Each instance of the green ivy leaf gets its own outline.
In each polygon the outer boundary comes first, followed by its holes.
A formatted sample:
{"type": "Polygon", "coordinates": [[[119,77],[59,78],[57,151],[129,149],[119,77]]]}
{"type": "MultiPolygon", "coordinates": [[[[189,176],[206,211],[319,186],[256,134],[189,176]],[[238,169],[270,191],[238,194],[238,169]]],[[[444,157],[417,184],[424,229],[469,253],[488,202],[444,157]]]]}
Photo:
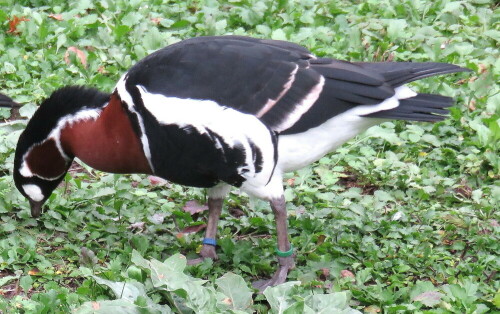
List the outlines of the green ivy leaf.
{"type": "Polygon", "coordinates": [[[92,276],[97,283],[108,287],[112,290],[114,294],[117,299],[124,299],[131,302],[135,302],[138,296],[142,296],[147,298],[147,295],[145,291],[144,285],[138,282],[131,282],[127,283],[125,282],[117,282],[104,279],[96,276],[92,276]]]}
{"type": "Polygon", "coordinates": [[[418,301],[425,305],[429,307],[433,307],[438,304],[440,303],[441,299],[444,295],[436,291],[428,291],[422,293],[418,295],[413,298],[413,301],[418,301]]]}
{"type": "Polygon", "coordinates": [[[31,289],[33,282],[33,280],[31,276],[29,275],[25,275],[27,276],[23,276],[20,278],[19,285],[24,291],[26,294],[31,289]]]}
{"type": "Polygon", "coordinates": [[[273,287],[269,287],[265,289],[263,293],[270,305],[272,310],[276,313],[280,314],[284,313],[287,309],[295,303],[292,294],[294,287],[300,285],[300,281],[291,281],[273,287]]]}
{"type": "Polygon", "coordinates": [[[348,314],[360,313],[359,311],[352,309],[348,306],[350,298],[347,292],[336,292],[338,293],[324,294],[316,294],[306,297],[305,304],[308,306],[316,313],[326,314],[335,312],[336,313],[350,313],[348,314]]]}
{"type": "Polygon", "coordinates": [[[287,40],[287,37],[285,33],[282,29],[277,29],[273,31],[272,30],[271,38],[275,40],[287,40]]]}
{"type": "Polygon", "coordinates": [[[35,112],[38,108],[35,104],[30,103],[25,105],[19,109],[19,113],[22,117],[31,118],[35,112]]]}
{"type": "Polygon", "coordinates": [[[121,20],[122,24],[128,26],[128,27],[132,27],[139,23],[143,18],[143,16],[137,12],[130,12],[124,16],[121,20]]]}
{"type": "Polygon", "coordinates": [[[1,278],[0,279],[0,287],[4,286],[5,285],[9,282],[11,281],[19,278],[19,276],[6,276],[1,278]]]}
{"type": "Polygon", "coordinates": [[[126,314],[149,313],[174,313],[166,306],[160,310],[147,310],[127,300],[123,299],[118,300],[94,301],[87,302],[75,310],[75,313],[80,314],[99,314],[122,313],[126,314]]]}
{"type": "Polygon", "coordinates": [[[251,306],[252,302],[252,290],[248,287],[246,283],[242,277],[233,273],[228,273],[217,279],[215,282],[221,292],[231,300],[230,304],[230,308],[236,310],[246,310],[251,306]]]}
{"type": "Polygon", "coordinates": [[[498,308],[500,308],[500,289],[498,289],[493,299],[493,304],[498,308]]]}

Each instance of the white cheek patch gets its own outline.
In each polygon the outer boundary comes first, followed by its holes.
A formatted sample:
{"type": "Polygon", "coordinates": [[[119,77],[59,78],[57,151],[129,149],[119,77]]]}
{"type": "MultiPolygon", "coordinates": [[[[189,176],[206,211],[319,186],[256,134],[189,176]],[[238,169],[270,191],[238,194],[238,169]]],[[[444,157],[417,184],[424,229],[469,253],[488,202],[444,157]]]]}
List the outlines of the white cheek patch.
{"type": "Polygon", "coordinates": [[[34,174],[32,172],[26,162],[23,162],[19,170],[19,172],[22,176],[27,178],[29,177],[33,177],[34,174]]]}
{"type": "Polygon", "coordinates": [[[24,191],[29,197],[31,200],[36,201],[42,201],[44,199],[44,195],[43,195],[41,190],[37,185],[31,184],[25,184],[27,185],[23,185],[22,187],[24,191]]]}
{"type": "Polygon", "coordinates": [[[72,115],[68,115],[62,118],[58,121],[57,125],[51,132],[46,139],[38,143],[34,143],[27,151],[23,156],[21,165],[19,169],[19,173],[26,178],[30,178],[35,176],[42,179],[49,180],[54,180],[60,177],[61,175],[51,178],[45,177],[33,172],[30,167],[27,161],[28,157],[35,147],[43,145],[49,140],[53,140],[61,156],[66,162],[70,162],[71,158],[67,156],[62,147],[60,139],[61,135],[61,130],[68,126],[72,126],[75,122],[90,120],[97,120],[99,117],[102,110],[100,109],[84,109],[72,115]]]}

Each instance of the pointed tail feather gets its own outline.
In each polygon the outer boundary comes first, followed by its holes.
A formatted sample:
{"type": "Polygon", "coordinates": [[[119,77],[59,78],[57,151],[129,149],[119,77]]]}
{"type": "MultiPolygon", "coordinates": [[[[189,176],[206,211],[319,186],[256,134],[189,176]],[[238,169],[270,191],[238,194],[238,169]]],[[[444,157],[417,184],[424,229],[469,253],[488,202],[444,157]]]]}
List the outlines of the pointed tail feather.
{"type": "Polygon", "coordinates": [[[368,62],[357,62],[357,64],[362,67],[378,73],[382,75],[389,85],[396,87],[417,80],[427,77],[444,74],[459,72],[470,72],[470,69],[465,68],[451,64],[430,62],[378,62],[374,63],[368,62]]]}
{"type": "Polygon", "coordinates": [[[399,106],[390,110],[380,111],[365,116],[372,117],[403,120],[414,121],[423,121],[432,122],[444,120],[449,112],[447,108],[454,105],[454,101],[451,97],[441,96],[442,95],[425,94],[421,93],[414,97],[399,100],[399,106]]]}

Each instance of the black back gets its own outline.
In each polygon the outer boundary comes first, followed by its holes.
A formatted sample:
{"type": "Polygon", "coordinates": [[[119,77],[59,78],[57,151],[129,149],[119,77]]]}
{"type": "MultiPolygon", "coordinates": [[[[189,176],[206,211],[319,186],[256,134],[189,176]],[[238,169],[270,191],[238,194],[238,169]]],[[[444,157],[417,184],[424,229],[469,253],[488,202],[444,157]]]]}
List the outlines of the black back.
{"type": "Polygon", "coordinates": [[[356,106],[376,104],[394,95],[394,88],[406,83],[429,76],[467,70],[454,65],[438,63],[385,62],[377,63],[354,63],[326,58],[315,58],[304,48],[293,43],[236,36],[219,36],[194,38],[163,48],[140,61],[128,71],[127,86],[143,85],[149,92],[161,94],[171,97],[212,100],[223,106],[231,107],[242,112],[257,115],[271,130],[286,134],[300,133],[317,126],[329,119],[356,106]],[[324,79],[324,85],[318,98],[310,108],[306,108],[298,114],[294,113],[304,99],[310,95],[321,79],[324,79]],[[261,111],[270,99],[278,99],[271,109],[262,113],[261,111]],[[288,90],[284,87],[288,83],[292,83],[288,90]]]}

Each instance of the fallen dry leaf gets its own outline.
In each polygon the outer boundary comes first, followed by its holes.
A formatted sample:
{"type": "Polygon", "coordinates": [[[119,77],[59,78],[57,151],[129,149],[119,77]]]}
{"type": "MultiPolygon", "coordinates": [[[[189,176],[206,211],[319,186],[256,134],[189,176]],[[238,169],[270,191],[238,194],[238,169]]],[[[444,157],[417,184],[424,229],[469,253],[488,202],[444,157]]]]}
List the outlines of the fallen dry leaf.
{"type": "Polygon", "coordinates": [[[145,226],[145,222],[135,222],[137,223],[132,223],[128,228],[128,229],[143,230],[145,226]]]}
{"type": "Polygon", "coordinates": [[[488,67],[484,64],[479,64],[478,66],[479,70],[479,74],[481,74],[487,71],[488,67]]]}
{"type": "Polygon", "coordinates": [[[370,306],[364,308],[364,312],[367,313],[380,313],[381,311],[381,310],[378,306],[374,305],[370,305],[370,306]]]}
{"type": "Polygon", "coordinates": [[[167,180],[164,179],[156,176],[148,176],[148,178],[150,182],[151,185],[163,185],[167,183],[167,180]]]}
{"type": "Polygon", "coordinates": [[[244,216],[246,215],[245,212],[238,208],[229,208],[229,212],[233,217],[238,218],[242,216],[244,216]]]}
{"type": "Polygon", "coordinates": [[[232,305],[232,303],[233,303],[231,298],[226,298],[221,301],[227,305],[232,305]]]}
{"type": "Polygon", "coordinates": [[[206,224],[198,224],[200,225],[189,226],[185,228],[180,232],[184,234],[194,233],[198,232],[206,228],[206,224]]]}
{"type": "Polygon", "coordinates": [[[320,274],[319,278],[321,281],[325,281],[329,278],[330,274],[330,269],[328,268],[321,268],[321,276],[320,274]]]}
{"type": "Polygon", "coordinates": [[[73,46],[72,46],[68,48],[64,55],[64,61],[69,65],[71,61],[70,60],[69,56],[70,52],[75,53],[77,57],[85,68],[87,65],[87,61],[85,53],[79,49],[73,46]]]}
{"type": "Polygon", "coordinates": [[[321,268],[322,274],[327,277],[330,275],[330,269],[328,268],[321,268]]]}
{"type": "Polygon", "coordinates": [[[34,268],[30,270],[29,269],[28,274],[32,276],[34,275],[38,275],[40,273],[39,269],[35,268],[34,268]]]}
{"type": "Polygon", "coordinates": [[[448,245],[448,246],[453,245],[454,241],[447,239],[443,239],[442,242],[443,244],[448,245]]]}
{"type": "Polygon", "coordinates": [[[159,17],[157,18],[151,18],[151,21],[156,24],[159,25],[161,21],[163,19],[159,17]]]}
{"type": "Polygon", "coordinates": [[[15,34],[18,34],[17,30],[17,26],[18,26],[20,22],[25,21],[29,21],[29,19],[22,17],[20,18],[16,16],[13,16],[13,18],[9,20],[9,31],[8,29],[7,33],[15,34]]]}
{"type": "Polygon", "coordinates": [[[97,70],[99,74],[100,73],[103,74],[107,74],[108,72],[105,68],[104,66],[99,66],[97,70]]]}
{"type": "Polygon", "coordinates": [[[454,189],[454,192],[465,198],[470,199],[472,195],[472,188],[465,184],[462,184],[464,185],[458,187],[454,189]]]}
{"type": "Polygon", "coordinates": [[[58,21],[62,21],[63,19],[62,15],[60,14],[49,14],[48,17],[58,21]]]}
{"type": "Polygon", "coordinates": [[[204,205],[200,205],[197,201],[193,200],[186,202],[185,206],[183,208],[184,211],[189,213],[192,215],[196,213],[202,212],[208,210],[208,206],[204,205]]]}
{"type": "Polygon", "coordinates": [[[324,235],[319,235],[317,240],[316,244],[319,245],[323,244],[326,238],[326,236],[324,235]]]}
{"type": "Polygon", "coordinates": [[[468,107],[470,111],[472,111],[476,110],[476,102],[474,99],[470,101],[468,107]]]}
{"type": "Polygon", "coordinates": [[[354,278],[355,276],[351,271],[347,270],[341,270],[340,274],[342,278],[349,277],[354,278]]]}

